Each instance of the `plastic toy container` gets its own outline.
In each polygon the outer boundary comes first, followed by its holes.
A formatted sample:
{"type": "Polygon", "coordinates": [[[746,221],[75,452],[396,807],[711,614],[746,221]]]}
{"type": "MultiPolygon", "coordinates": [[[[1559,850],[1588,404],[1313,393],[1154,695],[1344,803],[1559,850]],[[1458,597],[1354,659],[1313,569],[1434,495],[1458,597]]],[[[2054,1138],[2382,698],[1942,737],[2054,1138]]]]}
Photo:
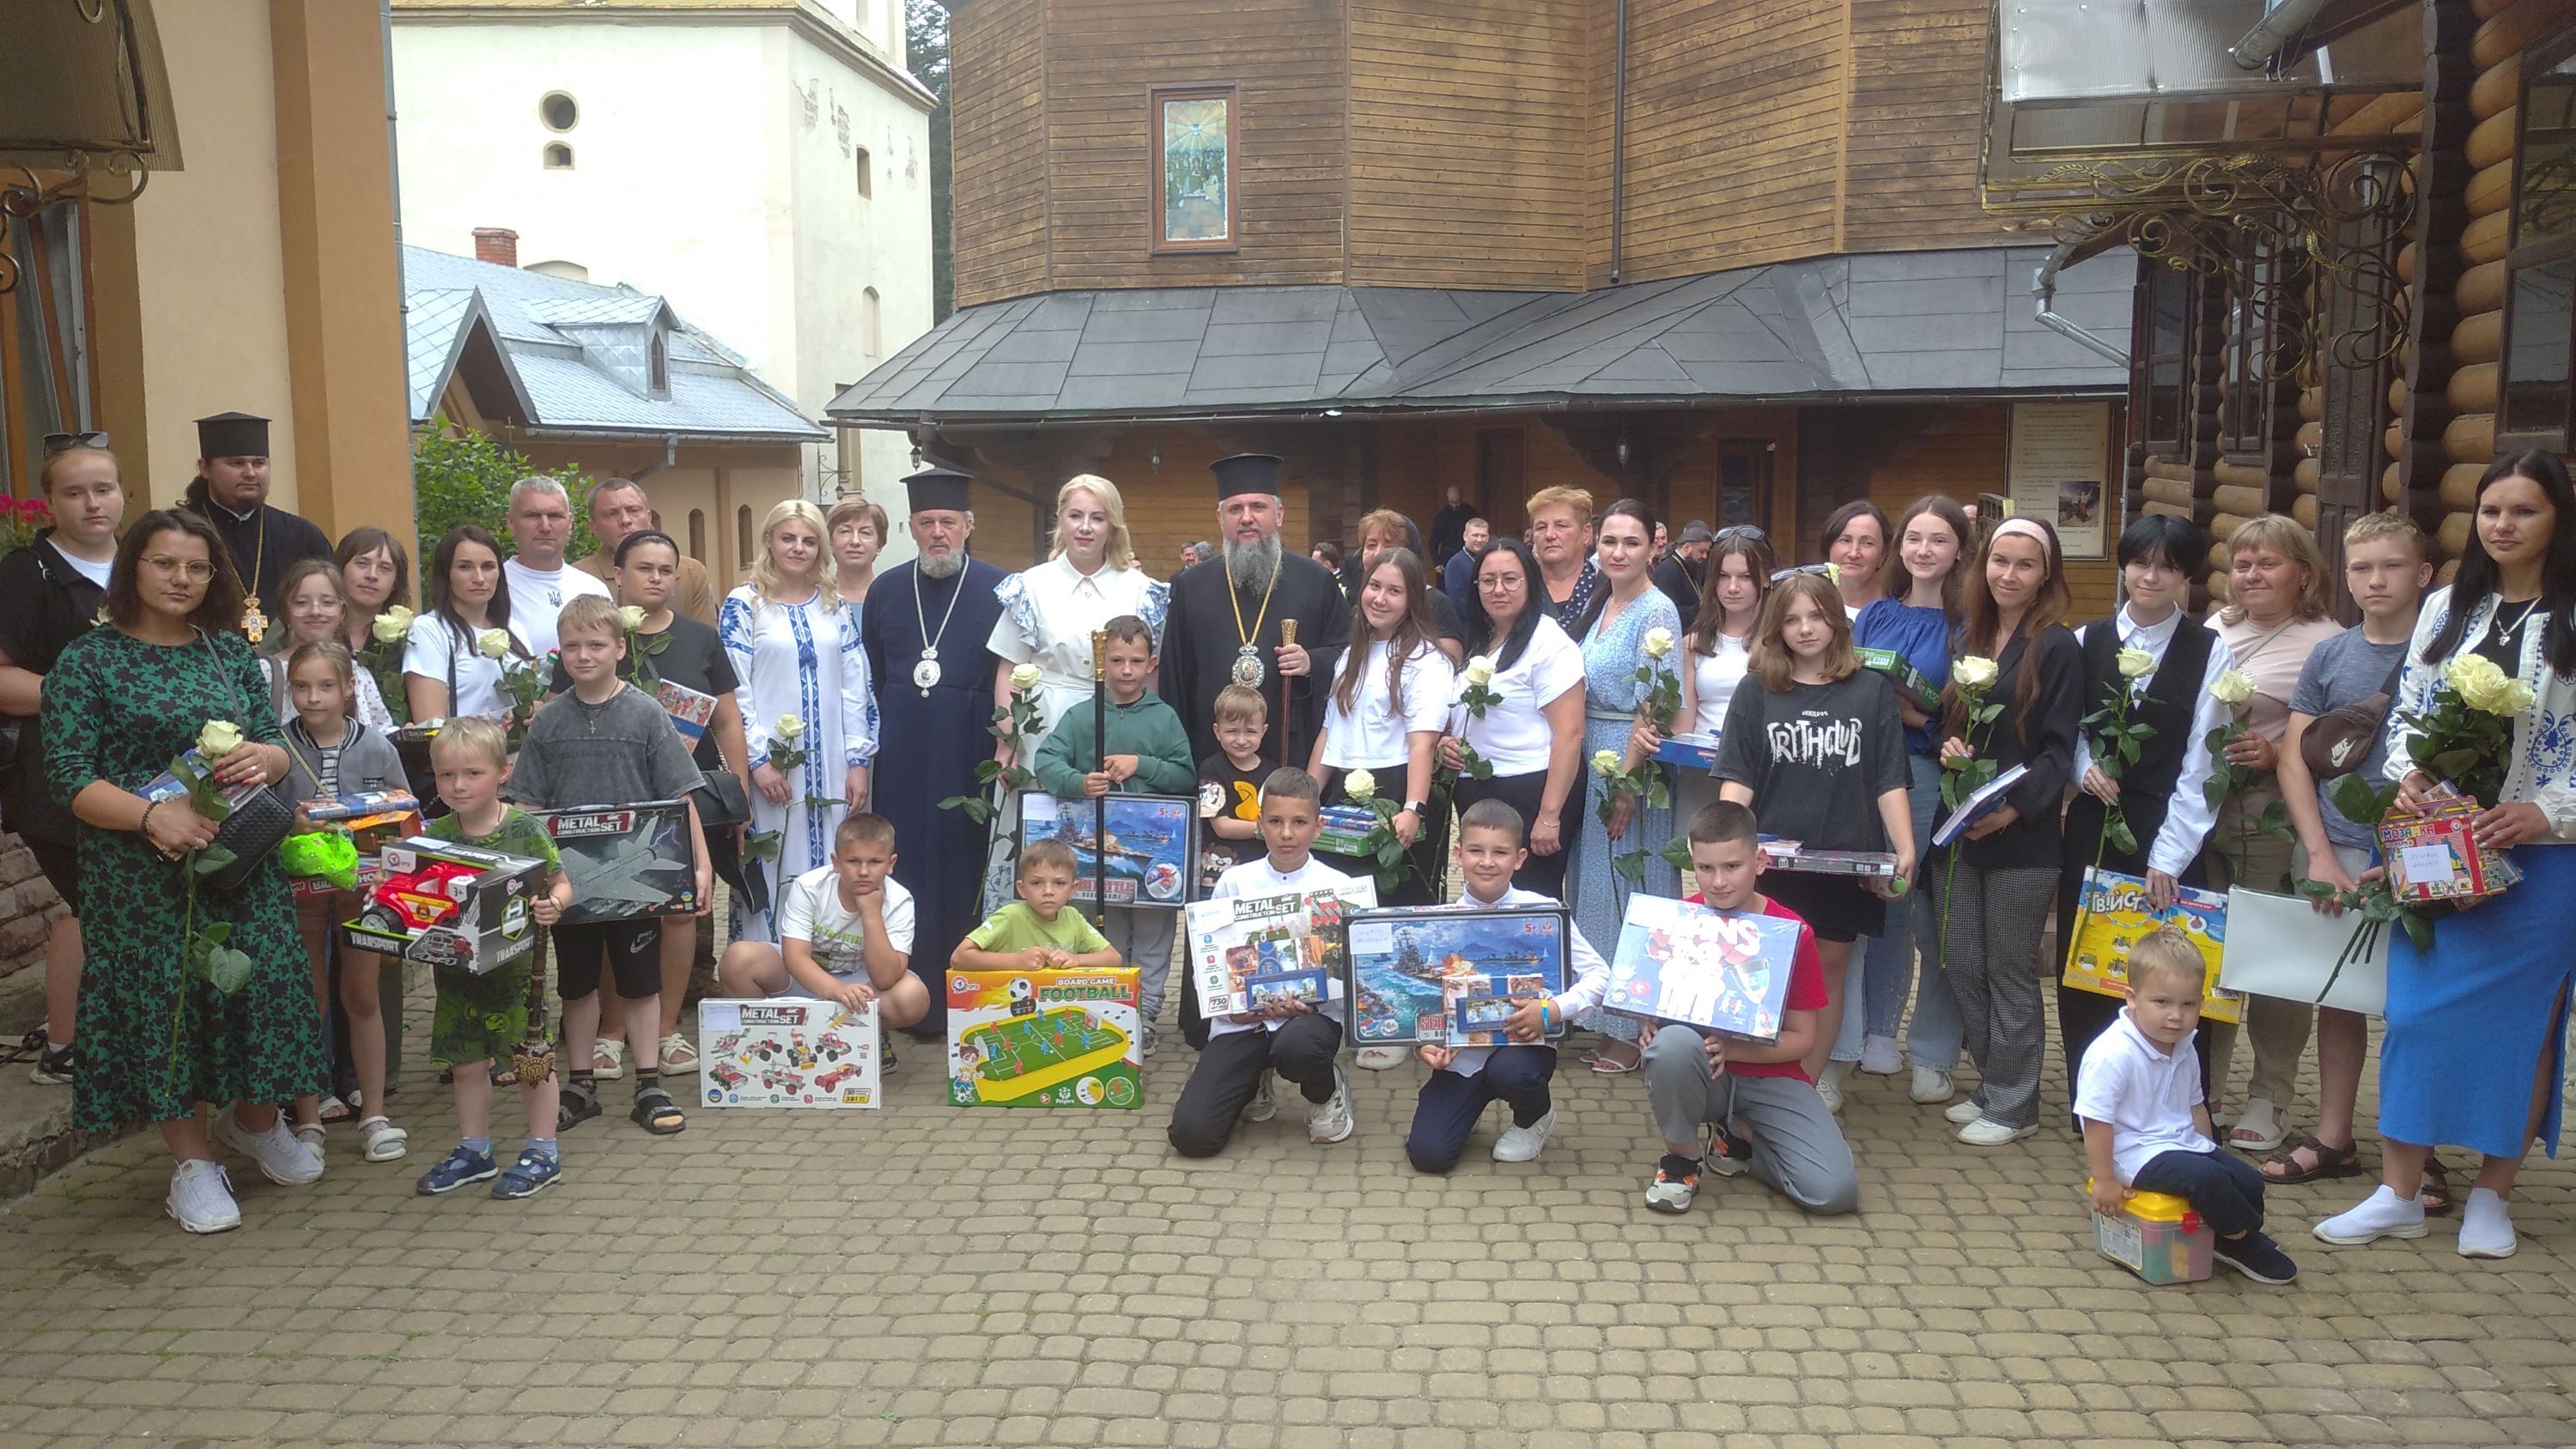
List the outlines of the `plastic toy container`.
{"type": "Polygon", "coordinates": [[[2183,1197],[2142,1191],[2128,1198],[2117,1215],[2093,1214],[2097,1252],[2155,1285],[2197,1282],[2211,1277],[2214,1235],[2183,1197]]]}

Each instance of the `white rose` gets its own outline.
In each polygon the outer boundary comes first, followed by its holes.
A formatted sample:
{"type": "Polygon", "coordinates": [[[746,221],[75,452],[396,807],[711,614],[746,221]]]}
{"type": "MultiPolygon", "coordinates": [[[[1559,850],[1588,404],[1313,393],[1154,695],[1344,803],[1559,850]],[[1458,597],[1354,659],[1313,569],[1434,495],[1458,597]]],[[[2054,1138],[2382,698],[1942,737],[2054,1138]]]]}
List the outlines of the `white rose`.
{"type": "Polygon", "coordinates": [[[1374,797],[1376,784],[1373,774],[1365,769],[1357,769],[1349,772],[1344,779],[1345,796],[1350,800],[1364,802],[1374,797]]]}
{"type": "Polygon", "coordinates": [[[646,610],[640,606],[632,605],[622,605],[617,611],[621,625],[625,630],[632,632],[641,629],[647,616],[646,610]]]}
{"type": "Polygon", "coordinates": [[[2117,668],[2122,679],[2132,681],[2148,676],[2156,670],[2158,661],[2152,654],[2142,649],[2131,647],[2120,649],[2117,659],[2117,668]]]}
{"type": "Polygon", "coordinates": [[[1020,664],[1012,670],[1009,679],[1013,689],[1024,691],[1034,688],[1040,680],[1041,672],[1035,664],[1020,664]]]}
{"type": "Polygon", "coordinates": [[[201,731],[197,744],[199,751],[209,762],[218,761],[243,743],[244,737],[240,728],[232,722],[218,719],[208,721],[201,731]]]}
{"type": "Polygon", "coordinates": [[[1596,752],[1591,758],[1592,768],[1599,774],[1606,778],[1618,774],[1621,769],[1621,760],[1618,754],[1608,749],[1603,749],[1596,752]]]}
{"type": "Polygon", "coordinates": [[[1465,665],[1465,681],[1472,686],[1483,686],[1489,684],[1495,671],[1494,661],[1490,656],[1478,655],[1470,658],[1465,665]]]}
{"type": "Polygon", "coordinates": [[[2469,707],[2489,714],[2506,715],[2517,713],[2531,705],[2532,695],[2528,687],[2505,673],[2497,663],[2482,655],[2463,653],[2453,658],[2444,670],[2445,681],[2469,707]]]}
{"type": "Polygon", "coordinates": [[[1657,627],[1646,632],[1643,641],[1644,652],[1651,658],[1662,658],[1670,652],[1674,642],[1672,634],[1668,629],[1657,627]]]}
{"type": "Polygon", "coordinates": [[[2254,681],[2244,670],[2230,669],[2221,674],[2208,688],[2211,696],[2232,707],[2246,703],[2255,693],[2254,681]]]}
{"type": "Polygon", "coordinates": [[[802,736],[805,731],[806,726],[799,716],[787,713],[779,718],[773,728],[773,734],[779,739],[791,744],[802,736]]]}
{"type": "Polygon", "coordinates": [[[380,613],[371,624],[371,636],[379,642],[388,644],[404,640],[414,619],[414,611],[397,604],[380,613]]]}
{"type": "Polygon", "coordinates": [[[1823,565],[1823,576],[1829,581],[1838,585],[1841,577],[1841,572],[1838,564],[1828,562],[1823,565]]]}
{"type": "Polygon", "coordinates": [[[2500,701],[2503,707],[2496,712],[2507,715],[2518,715],[2530,710],[2536,702],[2536,694],[2530,685],[2518,679],[2510,679],[2507,683],[2500,701]]]}
{"type": "Polygon", "coordinates": [[[502,659],[510,653],[511,635],[504,629],[486,629],[479,632],[476,637],[477,650],[484,657],[495,660],[502,659]]]}
{"type": "Polygon", "coordinates": [[[1992,687],[1999,675],[1999,668],[1994,660],[1980,656],[1967,656],[1954,661],[1951,673],[1952,682],[1963,691],[1979,691],[1992,687]]]}

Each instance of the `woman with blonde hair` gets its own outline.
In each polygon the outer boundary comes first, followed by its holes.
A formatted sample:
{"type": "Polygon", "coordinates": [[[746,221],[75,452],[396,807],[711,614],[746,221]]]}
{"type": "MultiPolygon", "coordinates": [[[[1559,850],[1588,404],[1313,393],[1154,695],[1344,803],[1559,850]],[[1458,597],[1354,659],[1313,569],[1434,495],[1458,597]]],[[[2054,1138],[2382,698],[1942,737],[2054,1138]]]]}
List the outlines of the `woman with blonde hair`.
{"type": "Polygon", "coordinates": [[[1143,618],[1154,631],[1158,647],[1168,608],[1169,587],[1149,576],[1136,559],[1119,489],[1107,478],[1085,474],[1068,479],[1058,490],[1051,550],[1047,561],[1006,578],[995,591],[1002,608],[987,645],[1003,661],[994,679],[995,706],[1007,708],[1012,692],[1010,676],[1018,666],[1033,665],[1041,672],[1035,690],[1040,711],[1036,729],[1024,742],[1031,755],[1066,709],[1092,696],[1092,632],[1114,617],[1130,614],[1143,618]]]}
{"type": "MultiPolygon", "coordinates": [[[[2330,614],[2333,584],[2310,530],[2285,514],[2264,514],[2242,523],[2228,539],[2228,601],[2209,621],[2238,673],[2250,680],[2251,694],[2235,709],[2247,729],[2226,747],[2224,762],[2237,768],[2239,783],[2223,802],[2208,841],[2213,848],[2213,887],[2282,891],[2290,872],[2292,841],[2262,826],[2263,816],[2281,800],[2273,775],[2289,721],[2289,703],[2304,665],[2315,648],[2342,630],[2330,614]]],[[[2294,1075],[2311,1027],[2312,1012],[2300,1003],[2250,997],[2243,1032],[2254,1047],[2246,1107],[2228,1135],[2229,1146],[2263,1155],[2280,1147],[2287,1135],[2279,1109],[2294,1099],[2294,1075]]],[[[2209,1107],[2218,1116],[2239,1031],[2226,1023],[2209,1024],[2209,1107]]]]}
{"type": "Polygon", "coordinates": [[[773,880],[734,897],[734,939],[775,939],[770,907],[776,885],[829,862],[833,832],[847,810],[864,807],[877,740],[877,715],[857,621],[838,593],[823,514],[810,502],[792,498],[773,507],[763,523],[748,583],[733,590],[721,606],[718,632],[738,682],[735,695],[752,764],[752,832],[778,835],[773,880]]]}

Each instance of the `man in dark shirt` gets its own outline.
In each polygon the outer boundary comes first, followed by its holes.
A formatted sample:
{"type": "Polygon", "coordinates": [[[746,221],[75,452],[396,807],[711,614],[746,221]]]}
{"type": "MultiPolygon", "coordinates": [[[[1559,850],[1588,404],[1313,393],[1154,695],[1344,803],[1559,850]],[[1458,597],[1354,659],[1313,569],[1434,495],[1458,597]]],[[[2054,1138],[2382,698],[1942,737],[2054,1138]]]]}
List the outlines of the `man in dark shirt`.
{"type": "Polygon", "coordinates": [[[1651,578],[1655,586],[1672,600],[1687,628],[1698,615],[1705,563],[1714,536],[1704,521],[1692,520],[1686,524],[1679,539],[1668,553],[1655,565],[1651,578]]]}
{"type": "Polygon", "coordinates": [[[1465,544],[1468,522],[1475,516],[1474,509],[1463,501],[1461,491],[1456,485],[1446,488],[1444,505],[1433,517],[1429,539],[1429,553],[1426,559],[1426,568],[1436,571],[1465,544]]]}
{"type": "Polygon", "coordinates": [[[196,420],[201,449],[196,474],[180,504],[204,518],[224,541],[252,606],[245,609],[244,627],[254,643],[281,611],[279,592],[285,573],[298,561],[332,556],[331,541],[312,522],[267,503],[271,480],[268,419],[237,412],[227,412],[196,420]]]}

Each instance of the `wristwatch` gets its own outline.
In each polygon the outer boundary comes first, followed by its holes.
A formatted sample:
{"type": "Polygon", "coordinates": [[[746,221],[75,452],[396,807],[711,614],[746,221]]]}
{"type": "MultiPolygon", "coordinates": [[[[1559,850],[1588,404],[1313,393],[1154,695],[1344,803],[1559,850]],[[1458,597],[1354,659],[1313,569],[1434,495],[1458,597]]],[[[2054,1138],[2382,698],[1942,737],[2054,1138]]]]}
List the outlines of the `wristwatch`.
{"type": "Polygon", "coordinates": [[[1419,814],[1423,812],[1427,807],[1424,802],[1416,801],[1406,801],[1403,807],[1403,811],[1419,814]]]}

